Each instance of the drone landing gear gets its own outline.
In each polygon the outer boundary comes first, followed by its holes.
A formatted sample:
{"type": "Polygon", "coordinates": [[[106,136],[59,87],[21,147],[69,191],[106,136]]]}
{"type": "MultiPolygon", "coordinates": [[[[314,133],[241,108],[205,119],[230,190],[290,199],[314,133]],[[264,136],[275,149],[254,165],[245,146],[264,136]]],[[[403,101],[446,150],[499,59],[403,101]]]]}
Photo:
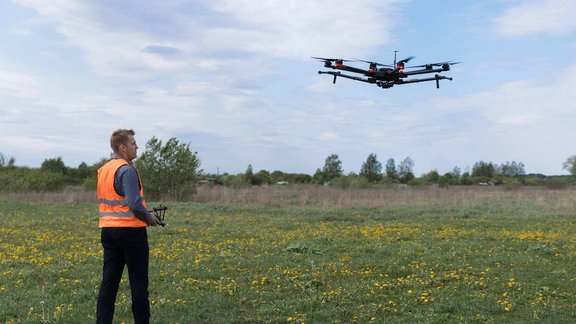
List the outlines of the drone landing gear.
{"type": "Polygon", "coordinates": [[[318,71],[318,74],[326,74],[333,75],[333,83],[337,83],[336,82],[337,77],[340,77],[354,80],[372,84],[375,84],[379,87],[386,89],[393,87],[395,85],[399,85],[413,83],[417,83],[431,81],[436,81],[436,87],[439,88],[440,86],[440,80],[452,80],[452,78],[444,76],[437,74],[433,77],[417,79],[411,79],[407,80],[401,79],[397,79],[389,81],[376,80],[374,77],[365,78],[348,75],[340,72],[328,71],[318,71]]]}
{"type": "Polygon", "coordinates": [[[442,79],[444,79],[452,81],[452,78],[450,77],[441,76],[437,74],[435,75],[436,87],[438,90],[440,87],[440,82],[438,82],[442,79]]]}

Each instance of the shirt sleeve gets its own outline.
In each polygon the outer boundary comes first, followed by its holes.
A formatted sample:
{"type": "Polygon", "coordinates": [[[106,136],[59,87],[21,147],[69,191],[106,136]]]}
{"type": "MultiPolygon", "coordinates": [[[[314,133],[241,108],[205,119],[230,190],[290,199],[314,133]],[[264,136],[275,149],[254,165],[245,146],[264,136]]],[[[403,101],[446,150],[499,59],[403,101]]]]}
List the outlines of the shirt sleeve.
{"type": "Polygon", "coordinates": [[[151,219],[151,215],[144,206],[140,194],[140,185],[137,171],[131,166],[126,165],[119,168],[116,176],[115,187],[118,193],[127,199],[129,207],[137,218],[145,222],[151,219]]]}

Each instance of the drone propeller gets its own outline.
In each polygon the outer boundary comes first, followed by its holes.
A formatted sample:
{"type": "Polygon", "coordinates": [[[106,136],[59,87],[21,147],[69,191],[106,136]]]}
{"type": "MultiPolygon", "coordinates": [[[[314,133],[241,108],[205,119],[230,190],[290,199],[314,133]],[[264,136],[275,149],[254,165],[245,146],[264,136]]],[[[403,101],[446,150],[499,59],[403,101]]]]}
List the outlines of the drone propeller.
{"type": "Polygon", "coordinates": [[[311,58],[319,60],[326,62],[334,62],[338,61],[343,62],[349,62],[354,60],[341,59],[337,58],[331,58],[315,57],[311,57],[311,58]]]}
{"type": "Polygon", "coordinates": [[[354,61],[357,61],[367,63],[371,65],[374,64],[376,66],[393,67],[390,65],[384,64],[376,62],[370,61],[359,59],[354,59],[354,61]]]}
{"type": "Polygon", "coordinates": [[[447,62],[442,62],[432,63],[420,65],[413,66],[407,67],[410,68],[423,68],[436,66],[451,65],[459,64],[462,62],[445,61],[447,62]]]}
{"type": "Polygon", "coordinates": [[[411,56],[409,57],[404,59],[397,62],[398,63],[406,63],[413,59],[414,57],[415,56],[411,56]]]}

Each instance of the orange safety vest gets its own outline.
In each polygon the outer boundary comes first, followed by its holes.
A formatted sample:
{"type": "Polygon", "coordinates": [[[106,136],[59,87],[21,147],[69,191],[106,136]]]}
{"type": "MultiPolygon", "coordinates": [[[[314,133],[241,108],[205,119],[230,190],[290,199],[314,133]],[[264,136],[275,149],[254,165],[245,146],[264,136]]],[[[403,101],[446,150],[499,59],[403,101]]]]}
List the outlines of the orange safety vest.
{"type": "MultiPolygon", "coordinates": [[[[122,165],[130,165],[125,159],[112,159],[98,170],[97,183],[97,189],[99,213],[99,227],[145,227],[148,225],[143,221],[138,219],[130,209],[126,197],[119,195],[114,188],[114,180],[116,172],[122,165]]],[[[138,175],[140,187],[140,196],[143,197],[144,193],[141,179],[138,175]]],[[[146,203],[142,198],[143,207],[147,208],[146,203]]]]}

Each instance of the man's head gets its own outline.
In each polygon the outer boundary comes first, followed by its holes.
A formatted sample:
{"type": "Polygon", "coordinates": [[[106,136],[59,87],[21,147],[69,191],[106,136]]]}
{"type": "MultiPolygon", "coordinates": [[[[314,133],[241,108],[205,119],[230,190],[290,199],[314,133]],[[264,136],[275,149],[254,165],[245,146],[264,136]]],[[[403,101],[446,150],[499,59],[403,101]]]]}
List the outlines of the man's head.
{"type": "Polygon", "coordinates": [[[110,144],[113,151],[118,155],[124,157],[127,161],[131,161],[136,158],[138,146],[137,145],[134,137],[135,133],[133,130],[122,129],[118,129],[112,133],[110,140],[110,144]]]}

